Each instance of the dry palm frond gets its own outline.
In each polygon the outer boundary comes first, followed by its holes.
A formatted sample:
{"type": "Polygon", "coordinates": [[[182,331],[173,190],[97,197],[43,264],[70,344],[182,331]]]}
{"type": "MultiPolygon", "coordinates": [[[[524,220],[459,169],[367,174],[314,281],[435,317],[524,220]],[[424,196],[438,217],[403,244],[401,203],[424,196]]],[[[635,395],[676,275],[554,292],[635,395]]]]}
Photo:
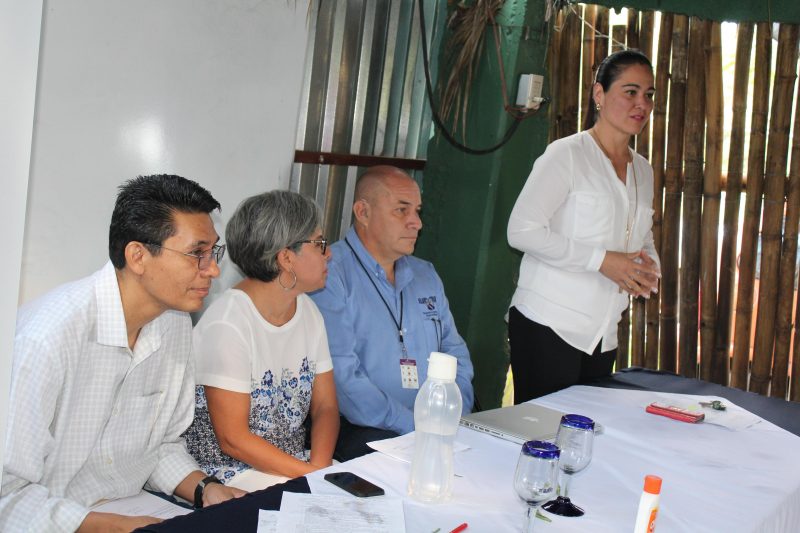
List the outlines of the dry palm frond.
{"type": "Polygon", "coordinates": [[[577,2],[574,0],[546,0],[546,9],[544,21],[549,22],[553,16],[555,14],[564,9],[568,8],[572,4],[577,2]]]}
{"type": "Polygon", "coordinates": [[[454,131],[460,119],[462,126],[462,134],[465,129],[467,112],[472,84],[483,45],[484,34],[488,25],[494,23],[494,17],[506,0],[476,0],[473,5],[467,6],[462,2],[458,4],[448,23],[451,33],[446,45],[446,64],[450,65],[450,73],[444,87],[441,103],[441,116],[445,119],[453,112],[454,131]]]}

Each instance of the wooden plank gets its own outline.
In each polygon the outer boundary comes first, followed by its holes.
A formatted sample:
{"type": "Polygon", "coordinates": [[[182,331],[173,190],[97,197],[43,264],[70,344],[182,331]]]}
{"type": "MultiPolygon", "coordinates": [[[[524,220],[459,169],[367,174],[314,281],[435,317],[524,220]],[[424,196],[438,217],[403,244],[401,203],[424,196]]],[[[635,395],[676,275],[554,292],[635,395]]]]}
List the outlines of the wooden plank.
{"type": "Polygon", "coordinates": [[[727,385],[730,381],[730,357],[731,327],[733,315],[733,302],[737,264],[737,254],[739,215],[744,157],[745,128],[749,74],[754,28],[751,22],[741,22],[738,26],[736,55],[734,73],[734,86],[732,106],[732,117],[725,202],[723,238],[720,258],[717,309],[717,321],[715,339],[715,371],[720,371],[716,366],[721,361],[725,360],[725,381],[718,382],[727,385]]]}
{"type": "MultiPolygon", "coordinates": [[[[781,237],[783,223],[789,136],[798,54],[798,25],[780,24],[775,77],[769,126],[769,133],[764,190],[764,208],[762,224],[759,294],[752,369],[750,379],[749,390],[767,395],[770,384],[777,322],[778,280],[781,258],[781,237]]],[[[791,278],[793,283],[794,257],[790,259],[792,267],[791,278]]],[[[791,301],[786,308],[791,312],[791,301]]],[[[785,393],[785,383],[781,390],[785,393]]]]}
{"type": "MultiPolygon", "coordinates": [[[[791,157],[791,163],[789,173],[789,183],[787,220],[790,220],[794,215],[790,212],[797,209],[797,205],[800,201],[800,158],[800,82],[797,86],[794,131],[792,142],[791,157]]],[[[792,359],[792,368],[790,382],[789,399],[793,401],[800,401],[800,328],[795,325],[792,359]]],[[[800,317],[800,308],[795,309],[795,317],[800,317]]],[[[798,298],[796,304],[800,307],[800,298],[798,298]]],[[[797,226],[796,222],[792,227],[797,226]]],[[[787,226],[791,224],[787,221],[787,226]]]]}
{"type": "Polygon", "coordinates": [[[626,47],[629,49],[640,49],[639,34],[639,11],[629,7],[627,11],[628,17],[626,36],[626,47]]]}
{"type": "MultiPolygon", "coordinates": [[[[632,301],[631,324],[631,365],[641,367],[645,365],[646,317],[646,307],[648,300],[637,298],[632,301]]],[[[640,49],[647,57],[652,57],[652,53],[654,22],[654,13],[650,11],[641,12],[641,25],[639,29],[638,41],[640,49]]],[[[637,137],[636,144],[637,152],[649,160],[650,132],[650,122],[637,137]]]]}
{"type": "Polygon", "coordinates": [[[295,150],[294,163],[366,167],[378,165],[389,165],[406,170],[424,170],[427,161],[423,159],[416,159],[365,155],[310,151],[302,150],[295,150]]]}
{"type": "Polygon", "coordinates": [[[629,367],[630,345],[630,297],[629,299],[628,306],[622,313],[617,329],[618,344],[616,356],[616,365],[615,370],[618,371],[629,367]]]}
{"type": "Polygon", "coordinates": [[[684,158],[683,205],[682,213],[680,275],[679,365],[678,370],[680,374],[689,377],[697,377],[698,305],[700,242],[700,231],[702,200],[701,196],[703,176],[703,138],[705,118],[705,83],[704,50],[706,42],[705,23],[700,19],[694,16],[690,20],[690,28],[684,134],[685,143],[684,158]]]}
{"type": "Polygon", "coordinates": [[[763,188],[767,117],[770,80],[771,50],[771,29],[768,23],[757,24],[755,62],[753,66],[754,74],[753,102],[751,118],[745,205],[745,216],[743,224],[739,264],[739,276],[735,318],[733,358],[730,382],[731,386],[746,390],[747,386],[750,355],[750,334],[752,319],[757,240],[761,210],[761,198],[763,188]]]}
{"type": "Polygon", "coordinates": [[[580,84],[579,80],[581,61],[580,51],[581,47],[581,31],[583,24],[579,17],[581,6],[575,5],[578,13],[569,10],[565,16],[565,21],[562,31],[557,71],[560,76],[559,119],[557,135],[559,139],[578,132],[579,96],[580,84]]]}
{"type": "Polygon", "coordinates": [[[616,25],[611,28],[611,52],[613,53],[625,49],[625,45],[627,33],[627,27],[624,25],[616,25]]]}
{"type": "MultiPolygon", "coordinates": [[[[787,204],[783,246],[781,257],[778,314],[776,329],[776,340],[770,396],[785,398],[787,394],[790,342],[792,330],[792,309],[796,295],[796,266],[798,235],[798,224],[800,224],[800,83],[797,83],[797,90],[795,98],[795,116],[791,149],[791,162],[788,175],[787,204]]],[[[791,376],[794,381],[798,378],[796,368],[791,376]]],[[[795,340],[795,353],[797,350],[797,340],[795,340]]]]}
{"type": "Polygon", "coordinates": [[[590,107],[594,105],[592,97],[592,88],[594,80],[595,63],[595,32],[593,28],[596,23],[598,5],[591,4],[586,6],[584,13],[585,24],[582,25],[583,36],[582,53],[581,86],[580,94],[581,100],[581,114],[580,121],[583,125],[582,129],[587,129],[592,126],[586,124],[590,107]]]}
{"type": "Polygon", "coordinates": [[[549,32],[549,44],[547,54],[548,75],[550,87],[550,98],[551,100],[548,111],[548,118],[550,126],[548,138],[550,142],[558,139],[558,127],[560,118],[560,114],[562,94],[560,87],[559,55],[560,55],[562,30],[564,22],[564,13],[562,9],[553,15],[555,16],[555,21],[549,32]]]}
{"type": "MultiPolygon", "coordinates": [[[[594,81],[598,67],[608,55],[609,47],[609,9],[605,7],[597,5],[595,15],[595,29],[593,39],[593,58],[590,88],[594,81]]],[[[596,116],[595,111],[589,111],[589,107],[594,105],[591,95],[587,93],[588,101],[588,106],[584,108],[585,112],[583,120],[583,129],[589,129],[594,123],[596,116]]]]}
{"type": "MultiPolygon", "coordinates": [[[[661,257],[665,161],[666,118],[670,74],[669,70],[673,27],[673,14],[663,13],[661,17],[657,55],[655,87],[656,87],[652,124],[653,135],[651,164],[654,174],[653,226],[652,230],[655,247],[661,257]]],[[[647,319],[645,359],[644,367],[655,369],[659,369],[660,292],[652,295],[647,304],[647,319]]]]}
{"type": "Polygon", "coordinates": [[[609,54],[609,8],[597,5],[596,8],[596,22],[595,26],[596,34],[594,40],[594,50],[593,79],[597,69],[600,64],[609,54]]]}
{"type": "Polygon", "coordinates": [[[705,20],[707,41],[705,53],[706,85],[706,131],[705,140],[706,160],[703,181],[703,205],[701,229],[700,275],[701,291],[700,349],[701,375],[702,379],[727,385],[727,354],[717,361],[715,354],[715,344],[717,301],[717,257],[720,216],[720,201],[723,137],[723,89],[720,22],[705,20]]]}
{"type": "Polygon", "coordinates": [[[681,201],[681,180],[683,165],[683,144],[686,95],[688,28],[688,16],[674,14],[672,38],[672,58],[669,113],[665,181],[664,218],[661,251],[662,270],[660,340],[661,369],[674,372],[677,368],[677,300],[678,278],[678,248],[681,201]]]}

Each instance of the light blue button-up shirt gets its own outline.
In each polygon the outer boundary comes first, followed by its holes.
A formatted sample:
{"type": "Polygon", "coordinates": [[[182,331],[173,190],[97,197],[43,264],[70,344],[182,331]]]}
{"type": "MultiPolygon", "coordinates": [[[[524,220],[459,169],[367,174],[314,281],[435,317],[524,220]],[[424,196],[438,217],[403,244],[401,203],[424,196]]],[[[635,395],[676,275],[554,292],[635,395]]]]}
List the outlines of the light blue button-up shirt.
{"type": "Polygon", "coordinates": [[[463,413],[470,413],[473,403],[473,368],[465,342],[457,332],[442,283],[432,264],[412,256],[403,256],[395,262],[395,285],[389,282],[384,270],[363,246],[354,229],[350,228],[346,237],[352,249],[343,240],[334,244],[325,288],[311,295],[324,317],[333,364],[340,412],[353,424],[391,430],[403,435],[414,429],[413,408],[418,389],[402,388],[400,360],[405,357],[416,360],[420,387],[427,377],[428,357],[433,350],[457,356],[458,362],[456,382],[461,392],[463,403],[463,413]],[[403,338],[408,356],[403,355],[396,323],[401,321],[401,294],[403,305],[402,322],[403,338]],[[383,304],[377,290],[388,305],[383,304]],[[353,250],[365,268],[360,265],[353,250]]]}

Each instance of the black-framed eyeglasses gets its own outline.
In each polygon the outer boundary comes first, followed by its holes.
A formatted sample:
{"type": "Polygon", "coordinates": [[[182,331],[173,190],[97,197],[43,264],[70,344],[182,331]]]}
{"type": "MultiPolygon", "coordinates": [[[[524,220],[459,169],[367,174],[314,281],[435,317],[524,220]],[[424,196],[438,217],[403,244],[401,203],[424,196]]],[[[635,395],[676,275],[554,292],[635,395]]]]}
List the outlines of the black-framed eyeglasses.
{"type": "Polygon", "coordinates": [[[327,252],[328,240],[323,237],[323,238],[298,241],[291,245],[291,247],[306,243],[313,244],[318,247],[323,255],[327,252]]]}
{"type": "Polygon", "coordinates": [[[226,245],[213,245],[211,249],[203,253],[185,252],[169,248],[159,244],[145,242],[144,244],[157,247],[163,250],[167,250],[197,259],[198,269],[201,270],[206,270],[211,266],[212,258],[218,265],[224,256],[226,249],[226,245]]]}

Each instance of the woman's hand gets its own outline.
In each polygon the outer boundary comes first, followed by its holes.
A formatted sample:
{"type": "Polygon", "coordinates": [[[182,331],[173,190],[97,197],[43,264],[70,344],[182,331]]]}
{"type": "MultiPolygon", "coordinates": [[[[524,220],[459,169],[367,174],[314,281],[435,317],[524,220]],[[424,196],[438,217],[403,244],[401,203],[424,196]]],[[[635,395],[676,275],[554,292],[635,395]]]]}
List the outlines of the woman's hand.
{"type": "Polygon", "coordinates": [[[641,296],[649,299],[650,293],[658,293],[658,281],[661,276],[655,261],[642,250],[629,253],[607,251],[599,270],[604,275],[620,287],[620,292],[624,291],[636,297],[641,296]]]}

